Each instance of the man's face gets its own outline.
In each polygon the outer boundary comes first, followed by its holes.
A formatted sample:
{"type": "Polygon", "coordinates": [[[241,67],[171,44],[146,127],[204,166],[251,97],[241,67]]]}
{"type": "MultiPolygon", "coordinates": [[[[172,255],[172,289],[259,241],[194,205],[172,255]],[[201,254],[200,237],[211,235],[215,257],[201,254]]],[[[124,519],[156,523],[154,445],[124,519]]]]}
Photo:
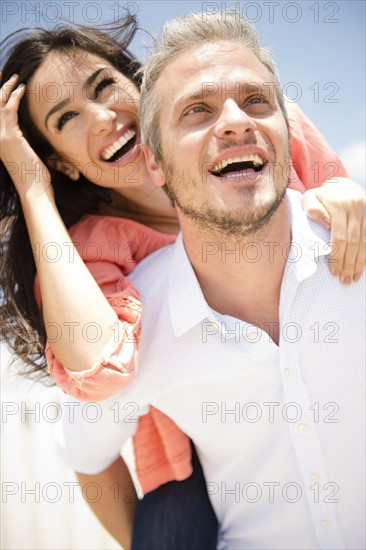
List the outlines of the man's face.
{"type": "Polygon", "coordinates": [[[278,207],[284,195],[288,182],[289,157],[288,132],[286,122],[277,100],[272,75],[251,51],[237,43],[222,41],[202,45],[185,51],[164,69],[156,85],[156,92],[161,102],[160,117],[161,142],[163,156],[161,167],[172,197],[183,217],[191,219],[203,229],[217,231],[230,235],[248,235],[260,229],[271,217],[278,207]]]}

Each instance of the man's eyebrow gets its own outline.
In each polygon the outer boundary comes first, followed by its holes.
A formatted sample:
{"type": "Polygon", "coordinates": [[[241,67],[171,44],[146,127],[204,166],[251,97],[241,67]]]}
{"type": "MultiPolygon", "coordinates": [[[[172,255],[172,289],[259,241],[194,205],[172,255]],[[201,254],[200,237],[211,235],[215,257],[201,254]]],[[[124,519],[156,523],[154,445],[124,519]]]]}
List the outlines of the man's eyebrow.
{"type": "MultiPolygon", "coordinates": [[[[44,124],[47,127],[48,120],[53,114],[62,109],[70,102],[70,99],[65,99],[51,108],[47,115],[46,115],[44,124]]],[[[99,75],[105,68],[104,67],[99,69],[90,75],[85,82],[83,86],[83,90],[85,90],[89,88],[94,82],[98,77],[99,75]]]]}
{"type": "Polygon", "coordinates": [[[198,101],[202,102],[204,99],[204,94],[202,90],[199,91],[191,93],[189,93],[179,98],[175,105],[174,106],[173,110],[173,114],[177,114],[180,110],[182,106],[191,101],[198,101]]]}

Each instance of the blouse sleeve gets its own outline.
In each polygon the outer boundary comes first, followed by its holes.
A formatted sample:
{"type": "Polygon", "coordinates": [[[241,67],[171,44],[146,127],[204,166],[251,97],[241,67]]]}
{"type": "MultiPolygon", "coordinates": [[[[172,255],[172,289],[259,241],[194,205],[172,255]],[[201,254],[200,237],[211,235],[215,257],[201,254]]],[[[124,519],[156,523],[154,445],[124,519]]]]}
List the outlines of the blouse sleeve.
{"type": "Polygon", "coordinates": [[[334,177],[347,177],[347,173],[340,159],[331,148],[325,139],[304,113],[295,103],[287,102],[286,104],[290,127],[291,151],[291,157],[293,169],[290,176],[290,187],[303,192],[307,189],[321,186],[325,181],[334,177]]]}
{"type": "MultiPolygon", "coordinates": [[[[102,353],[90,368],[80,372],[69,370],[60,363],[54,355],[48,341],[46,345],[45,353],[50,375],[66,394],[85,401],[98,401],[110,397],[131,382],[135,371],[138,345],[141,329],[142,304],[138,291],[126,276],[144,256],[174,241],[175,236],[164,235],[130,220],[109,217],[87,216],[70,230],[70,235],[79,253],[103,292],[106,298],[115,311],[118,317],[113,336],[102,353]]],[[[40,294],[38,278],[35,280],[35,293],[40,306],[40,294]]]]}

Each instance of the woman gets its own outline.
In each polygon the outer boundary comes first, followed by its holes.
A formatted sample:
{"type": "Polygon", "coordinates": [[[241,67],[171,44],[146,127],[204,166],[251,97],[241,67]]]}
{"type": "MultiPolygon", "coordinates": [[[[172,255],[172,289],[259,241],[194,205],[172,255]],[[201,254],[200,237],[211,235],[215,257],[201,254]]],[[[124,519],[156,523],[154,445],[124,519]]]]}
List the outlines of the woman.
{"type": "MultiPolygon", "coordinates": [[[[1,214],[5,256],[1,277],[4,294],[3,320],[5,338],[34,371],[45,372],[45,364],[40,364],[48,335],[47,356],[52,375],[67,392],[83,399],[104,398],[128,383],[133,372],[140,321],[139,296],[124,277],[143,256],[174,239],[161,233],[177,234],[178,225],[174,209],[166,195],[150,182],[138,140],[136,61],[124,52],[136,29],[136,22],[131,18],[124,23],[127,36],[121,52],[121,42],[93,29],[69,29],[42,33],[16,45],[5,66],[0,100],[2,113],[1,144],[2,173],[1,214]],[[145,222],[147,229],[131,222],[91,217],[82,219],[71,231],[72,238],[79,243],[80,257],[73,249],[66,227],[72,226],[86,213],[98,213],[99,202],[105,195],[98,187],[112,188],[123,201],[123,216],[145,222]],[[121,274],[119,288],[111,287],[111,269],[121,274]],[[125,321],[134,329],[133,338],[125,338],[125,321]],[[32,290],[36,264],[38,277],[35,295],[32,290]],[[84,332],[86,327],[96,330],[97,337],[84,332]],[[97,254],[90,257],[90,244],[95,246],[97,254]],[[83,258],[87,262],[90,272],[84,267],[83,258]],[[29,253],[32,248],[35,262],[29,253]],[[39,310],[42,296],[42,315],[39,310]]],[[[157,411],[145,417],[136,437],[150,437],[153,428],[164,425],[170,434],[177,428],[157,411]]],[[[207,501],[207,514],[201,538],[195,541],[195,547],[214,547],[216,525],[207,501]]],[[[322,156],[311,157],[311,150],[298,138],[304,118],[295,111],[292,127],[294,152],[304,147],[312,161],[322,161],[322,156]]],[[[134,511],[133,506],[124,510],[126,517],[120,517],[124,535],[116,539],[129,546],[129,527],[134,511]]],[[[302,150],[295,165],[305,182],[312,178],[306,171],[308,159],[302,150]]],[[[357,247],[349,247],[344,264],[359,263],[362,256],[357,247]]],[[[156,484],[186,477],[190,473],[186,470],[164,476],[162,472],[156,484]]],[[[202,509],[202,501],[189,500],[190,512],[202,509]]],[[[196,462],[193,479],[199,480],[198,488],[205,487],[196,462]]],[[[327,204],[335,187],[324,186],[327,204]]],[[[178,547],[175,536],[166,540],[166,547],[178,547]]],[[[323,144],[326,159],[338,161],[323,144]]],[[[145,477],[145,490],[155,486],[145,477]]],[[[156,493],[150,502],[151,510],[157,504],[156,493]]],[[[193,547],[190,541],[181,539],[182,546],[193,547]]],[[[187,508],[175,512],[177,518],[187,512],[187,508]]],[[[183,437],[180,448],[187,450],[187,442],[183,437]]],[[[312,129],[311,136],[323,142],[312,129]]],[[[325,218],[327,214],[320,204],[319,209],[325,218]]],[[[178,484],[174,487],[180,491],[185,484],[178,484]]],[[[338,175],[345,175],[340,166],[338,175]]],[[[180,536],[189,529],[178,531],[180,536]]]]}

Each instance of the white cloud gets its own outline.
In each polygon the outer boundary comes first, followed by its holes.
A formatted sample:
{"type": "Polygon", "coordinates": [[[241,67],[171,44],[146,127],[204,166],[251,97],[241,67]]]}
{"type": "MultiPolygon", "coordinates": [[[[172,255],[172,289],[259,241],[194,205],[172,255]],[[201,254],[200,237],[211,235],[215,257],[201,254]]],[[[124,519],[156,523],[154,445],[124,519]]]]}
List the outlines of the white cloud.
{"type": "Polygon", "coordinates": [[[365,163],[366,165],[365,153],[366,143],[363,141],[352,142],[341,154],[340,157],[346,168],[351,178],[353,179],[365,187],[365,163]]]}

